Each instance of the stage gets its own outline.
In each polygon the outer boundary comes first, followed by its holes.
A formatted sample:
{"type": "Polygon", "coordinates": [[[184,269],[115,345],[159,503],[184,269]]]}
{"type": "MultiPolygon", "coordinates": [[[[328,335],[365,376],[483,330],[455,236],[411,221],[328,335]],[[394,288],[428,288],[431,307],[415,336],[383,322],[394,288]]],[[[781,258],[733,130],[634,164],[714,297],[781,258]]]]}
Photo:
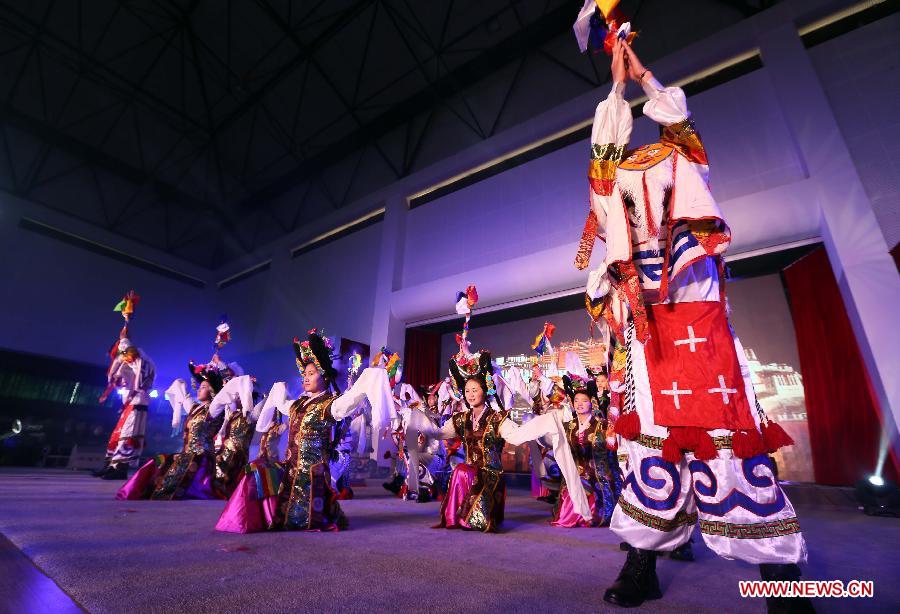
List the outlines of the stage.
{"type": "MultiPolygon", "coordinates": [[[[60,470],[6,469],[0,472],[0,532],[35,564],[58,588],[15,553],[4,553],[6,612],[63,612],[80,607],[89,612],[251,612],[503,612],[530,609],[537,612],[614,612],[601,601],[604,588],[614,579],[625,558],[614,536],[606,529],[555,529],[546,524],[551,506],[530,499],[525,491],[510,490],[503,533],[494,535],[430,529],[437,519],[438,503],[419,504],[390,497],[377,483],[357,490],[357,498],[342,503],[351,522],[350,530],[336,534],[307,533],[223,534],[211,529],[225,503],[216,501],[124,502],[112,499],[118,484],[60,470]]],[[[817,611],[896,611],[900,593],[892,564],[900,538],[900,524],[894,519],[866,517],[847,503],[846,491],[836,490],[829,504],[818,489],[798,492],[796,498],[816,501],[798,504],[798,514],[809,545],[810,563],[803,568],[805,579],[874,579],[875,600],[817,600],[817,611]]],[[[763,600],[738,598],[738,580],[759,578],[755,566],[717,559],[695,535],[696,563],[660,559],[657,565],[665,601],[644,604],[642,611],[691,612],[764,612],[763,600]]]]}

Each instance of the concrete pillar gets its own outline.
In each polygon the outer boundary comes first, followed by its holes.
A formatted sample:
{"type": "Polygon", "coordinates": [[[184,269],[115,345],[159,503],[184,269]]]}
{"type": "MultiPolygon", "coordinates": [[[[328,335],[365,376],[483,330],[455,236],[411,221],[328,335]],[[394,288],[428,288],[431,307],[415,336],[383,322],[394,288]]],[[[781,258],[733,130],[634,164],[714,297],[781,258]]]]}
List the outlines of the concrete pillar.
{"type": "Polygon", "coordinates": [[[406,197],[398,194],[390,196],[385,202],[385,217],[382,226],[382,236],[379,257],[378,274],[373,313],[372,335],[370,343],[373,354],[382,346],[387,346],[402,356],[405,342],[405,323],[397,319],[393,314],[391,306],[392,292],[400,286],[404,257],[406,218],[408,214],[408,205],[406,197]]]}
{"type": "MultiPolygon", "coordinates": [[[[765,31],[760,37],[760,48],[765,68],[772,81],[782,109],[815,187],[814,192],[820,212],[821,234],[882,411],[885,429],[897,449],[896,425],[900,423],[900,333],[896,314],[900,300],[900,278],[847,146],[808,54],[794,26],[788,22],[765,31]]],[[[879,95],[877,85],[873,85],[872,95],[879,95]]]]}
{"type": "MultiPolygon", "coordinates": [[[[378,274],[373,312],[372,335],[370,343],[373,356],[383,345],[403,357],[405,341],[405,323],[394,316],[391,303],[393,290],[400,287],[404,259],[406,218],[408,211],[408,203],[406,197],[398,194],[390,196],[385,202],[385,217],[382,226],[382,236],[379,254],[378,274]]],[[[377,445],[373,457],[380,466],[386,466],[390,463],[384,459],[384,451],[395,450],[392,439],[377,438],[377,445]]]]}

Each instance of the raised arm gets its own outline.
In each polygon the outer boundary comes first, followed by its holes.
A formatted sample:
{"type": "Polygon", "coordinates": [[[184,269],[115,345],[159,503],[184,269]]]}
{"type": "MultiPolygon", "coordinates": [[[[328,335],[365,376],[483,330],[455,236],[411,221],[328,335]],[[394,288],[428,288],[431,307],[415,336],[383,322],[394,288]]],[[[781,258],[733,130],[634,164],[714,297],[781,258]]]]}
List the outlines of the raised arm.
{"type": "Polygon", "coordinates": [[[276,411],[288,416],[294,400],[287,397],[287,391],[285,382],[275,382],[272,387],[262,406],[256,425],[256,431],[262,433],[268,432],[272,425],[276,411]]]}
{"type": "MultiPolygon", "coordinates": [[[[386,369],[370,367],[364,370],[350,389],[336,399],[332,404],[330,409],[332,417],[336,420],[341,420],[352,414],[355,409],[360,405],[364,398],[368,399],[371,410],[373,440],[389,424],[393,399],[386,369]]],[[[377,449],[377,441],[373,441],[373,447],[377,449]]]]}
{"type": "Polygon", "coordinates": [[[619,160],[621,156],[621,152],[628,143],[630,139],[632,128],[632,119],[630,105],[624,100],[623,93],[628,74],[625,62],[625,45],[618,40],[613,50],[611,65],[612,87],[608,97],[599,103],[595,113],[591,137],[592,159],[598,156],[602,159],[612,159],[611,152],[600,155],[600,151],[619,150],[619,160]]]}
{"type": "Polygon", "coordinates": [[[233,378],[215,395],[210,405],[209,414],[211,418],[216,418],[225,410],[228,405],[235,403],[240,400],[242,408],[253,408],[252,392],[253,384],[250,375],[244,375],[233,378]]]}
{"type": "Polygon", "coordinates": [[[457,435],[452,417],[447,420],[442,427],[438,427],[421,412],[417,411],[412,411],[407,422],[406,435],[408,441],[415,441],[420,433],[431,439],[438,440],[455,438],[457,435]]]}
{"type": "Polygon", "coordinates": [[[169,402],[173,410],[172,419],[172,436],[177,435],[181,428],[182,421],[182,417],[188,414],[193,405],[194,401],[188,392],[186,382],[182,379],[176,379],[164,393],[165,397],[169,402]]]}
{"type": "Polygon", "coordinates": [[[660,141],[675,148],[692,162],[705,181],[708,181],[708,160],[702,141],[694,126],[686,101],[686,97],[682,89],[677,87],[664,87],[654,76],[652,72],[644,67],[637,55],[629,45],[625,49],[630,77],[641,85],[648,99],[643,108],[643,113],[662,127],[660,141]]]}
{"type": "Polygon", "coordinates": [[[609,94],[596,108],[591,135],[589,168],[588,175],[590,185],[589,198],[590,207],[575,260],[576,266],[580,271],[588,267],[596,236],[606,241],[607,212],[616,204],[614,196],[616,168],[622,159],[632,131],[632,119],[630,106],[623,97],[624,89],[628,74],[625,65],[624,43],[617,39],[612,55],[611,70],[613,84],[609,94]]]}
{"type": "Polygon", "coordinates": [[[572,485],[569,489],[574,508],[583,518],[590,519],[591,515],[589,504],[583,488],[573,486],[580,485],[580,474],[571,452],[563,427],[562,419],[565,412],[551,411],[534,418],[522,426],[518,426],[511,420],[507,419],[501,425],[500,432],[503,439],[514,446],[543,437],[549,442],[553,449],[555,459],[567,484],[572,485]]]}

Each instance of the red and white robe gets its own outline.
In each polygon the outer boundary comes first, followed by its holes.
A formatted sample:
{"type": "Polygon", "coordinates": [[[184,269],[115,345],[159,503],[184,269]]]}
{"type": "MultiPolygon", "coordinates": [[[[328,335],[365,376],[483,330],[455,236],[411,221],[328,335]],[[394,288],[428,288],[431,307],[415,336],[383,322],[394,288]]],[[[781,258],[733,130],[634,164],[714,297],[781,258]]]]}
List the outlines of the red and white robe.
{"type": "Polygon", "coordinates": [[[768,425],[756,402],[744,353],[727,320],[722,257],[732,235],[707,185],[707,155],[690,119],[683,91],[678,88],[664,88],[653,78],[643,84],[648,100],[642,111],[661,126],[661,142],[627,151],[632,125],[631,107],[622,97],[622,84],[615,84],[608,98],[598,104],[592,134],[590,210],[576,261],[578,268],[587,268],[595,236],[606,242],[605,260],[591,275],[588,288],[589,309],[595,318],[603,317],[628,351],[622,414],[616,425],[620,458],[624,457],[624,487],[610,527],[636,549],[671,551],[686,542],[699,518],[701,534],[709,547],[721,556],[756,563],[794,563],[806,560],[806,548],[793,507],[778,484],[760,430],[760,421],[768,425]]]}

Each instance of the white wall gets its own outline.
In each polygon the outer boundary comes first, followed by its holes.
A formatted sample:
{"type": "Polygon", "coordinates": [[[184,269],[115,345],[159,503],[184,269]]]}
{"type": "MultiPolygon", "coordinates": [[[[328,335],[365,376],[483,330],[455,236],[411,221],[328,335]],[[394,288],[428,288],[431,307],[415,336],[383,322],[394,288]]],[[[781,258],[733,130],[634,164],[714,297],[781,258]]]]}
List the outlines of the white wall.
{"type": "MultiPolygon", "coordinates": [[[[130,329],[134,341],[157,363],[158,385],[165,386],[175,377],[186,377],[186,362],[191,356],[208,358],[215,332],[206,291],[143,269],[22,229],[18,224],[24,215],[54,226],[76,230],[72,221],[33,203],[0,192],[0,319],[0,347],[104,366],[108,364],[108,350],[118,335],[124,320],[112,309],[128,289],[134,289],[142,298],[130,329]]],[[[77,229],[80,235],[166,266],[179,266],[181,271],[190,275],[203,275],[198,270],[122,240],[85,226],[77,229]]]]}
{"type": "Polygon", "coordinates": [[[310,327],[324,328],[326,333],[368,343],[371,335],[378,257],[381,241],[381,223],[363,229],[292,259],[285,250],[277,253],[270,269],[212,293],[212,308],[228,315],[234,339],[223,351],[228,359],[236,358],[266,384],[296,374],[291,346],[292,339],[297,336],[303,339],[310,327]]]}
{"type": "Polygon", "coordinates": [[[833,112],[889,247],[895,246],[900,240],[900,34],[900,14],[895,14],[809,49],[810,57],[824,89],[833,112]]]}

